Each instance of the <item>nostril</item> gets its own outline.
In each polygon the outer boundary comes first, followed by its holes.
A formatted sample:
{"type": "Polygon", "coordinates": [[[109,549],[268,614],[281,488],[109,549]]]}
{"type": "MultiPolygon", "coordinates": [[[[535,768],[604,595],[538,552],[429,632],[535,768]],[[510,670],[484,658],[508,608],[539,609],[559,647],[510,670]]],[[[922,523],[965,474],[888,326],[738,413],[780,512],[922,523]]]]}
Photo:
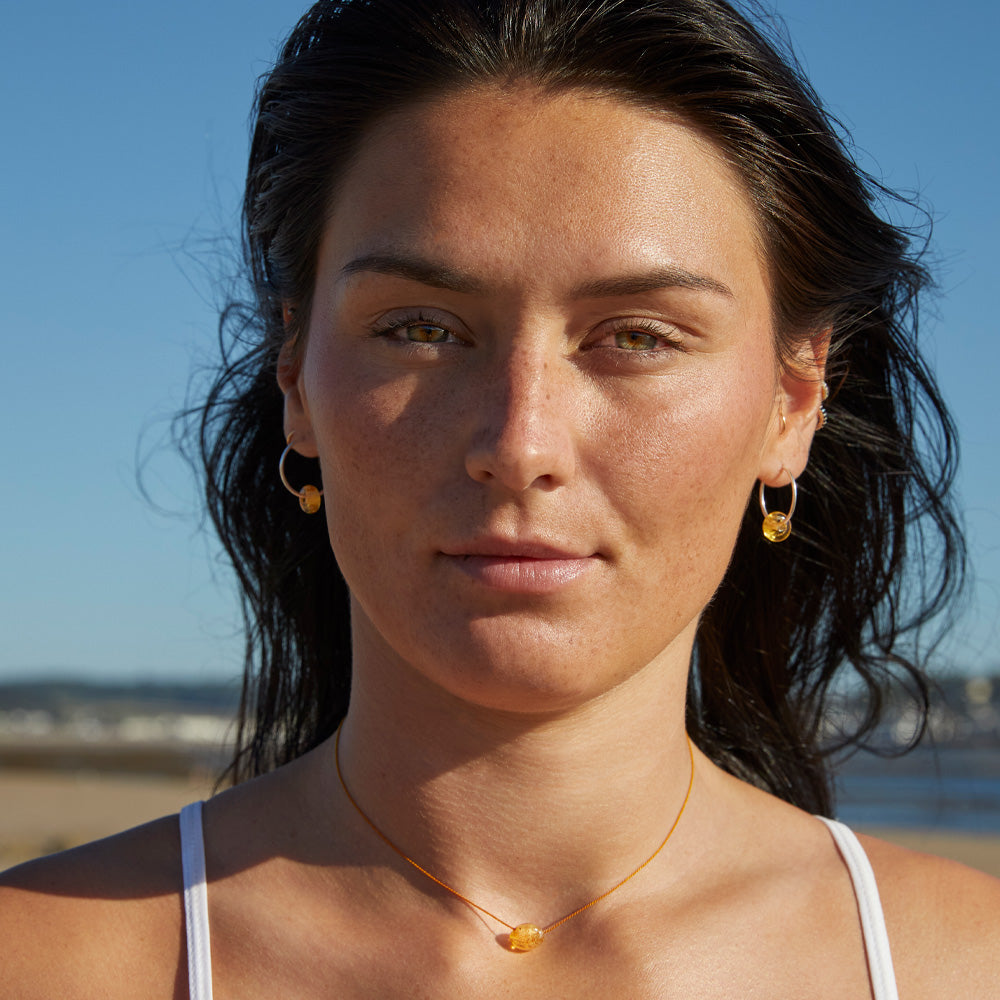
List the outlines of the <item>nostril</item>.
{"type": "Polygon", "coordinates": [[[469,475],[474,481],[482,483],[487,483],[493,479],[494,475],[480,463],[467,460],[466,467],[469,475]]]}
{"type": "Polygon", "coordinates": [[[558,447],[512,449],[508,447],[470,450],[466,460],[466,470],[473,480],[482,484],[502,486],[513,492],[522,492],[530,488],[548,491],[565,484],[571,478],[575,463],[571,450],[561,443],[558,447]]]}

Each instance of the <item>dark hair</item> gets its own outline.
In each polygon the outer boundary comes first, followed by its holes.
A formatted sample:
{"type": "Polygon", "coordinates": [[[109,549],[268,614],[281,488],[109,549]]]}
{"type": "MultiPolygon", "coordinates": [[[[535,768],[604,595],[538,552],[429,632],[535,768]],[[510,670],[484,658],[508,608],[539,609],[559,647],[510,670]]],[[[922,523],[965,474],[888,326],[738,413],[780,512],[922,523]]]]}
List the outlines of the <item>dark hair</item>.
{"type": "MultiPolygon", "coordinates": [[[[321,518],[305,518],[277,480],[276,463],[284,443],[276,369],[282,345],[297,343],[306,329],[318,247],[336,183],[374,121],[404,106],[477,83],[527,81],[547,89],[590,88],[651,109],[667,109],[710,137],[739,173],[752,199],[772,273],[779,354],[787,359],[804,338],[830,328],[830,423],[816,438],[800,494],[793,540],[781,546],[763,542],[756,505],[750,502],[730,567],[699,625],[686,717],[693,740],[723,768],[809,810],[831,812],[827,754],[864,740],[877,723],[889,679],[906,680],[924,713],[928,697],[914,636],[958,593],[965,551],[947,495],[957,460],[955,430],[916,344],[916,297],[929,280],[908,233],[879,217],[879,203],[890,194],[860,171],[791,56],[722,0],[331,0],[315,4],[297,25],[259,90],[244,206],[244,252],[254,297],[252,306],[230,306],[223,318],[223,364],[206,402],[197,411],[196,441],[205,472],[208,508],[241,582],[247,631],[247,662],[234,775],[238,780],[289,761],[331,735],[347,708],[350,679],[349,599],[321,518]],[[833,739],[822,728],[835,677],[853,672],[868,690],[868,712],[833,739]],[[283,323],[282,304],[297,305],[290,330],[283,323]]],[[[294,482],[316,477],[315,468],[291,468],[294,482]]]]}

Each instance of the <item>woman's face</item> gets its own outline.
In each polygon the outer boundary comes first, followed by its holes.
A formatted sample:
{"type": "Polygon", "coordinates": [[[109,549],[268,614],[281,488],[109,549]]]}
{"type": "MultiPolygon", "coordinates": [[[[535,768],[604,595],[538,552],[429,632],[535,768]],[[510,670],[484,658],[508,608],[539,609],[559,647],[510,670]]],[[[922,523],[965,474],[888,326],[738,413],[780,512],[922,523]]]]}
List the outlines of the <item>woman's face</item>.
{"type": "Polygon", "coordinates": [[[775,359],[767,272],[745,191],[714,146],[682,123],[587,93],[545,94],[526,88],[470,90],[396,114],[369,134],[338,189],[321,248],[306,343],[297,363],[282,370],[287,426],[300,452],[320,458],[331,542],[352,594],[357,671],[373,656],[482,705],[518,710],[557,710],[596,696],[654,663],[686,666],[696,621],[725,572],[749,495],[758,477],[777,485],[805,467],[816,387],[781,375],[775,359]]]}

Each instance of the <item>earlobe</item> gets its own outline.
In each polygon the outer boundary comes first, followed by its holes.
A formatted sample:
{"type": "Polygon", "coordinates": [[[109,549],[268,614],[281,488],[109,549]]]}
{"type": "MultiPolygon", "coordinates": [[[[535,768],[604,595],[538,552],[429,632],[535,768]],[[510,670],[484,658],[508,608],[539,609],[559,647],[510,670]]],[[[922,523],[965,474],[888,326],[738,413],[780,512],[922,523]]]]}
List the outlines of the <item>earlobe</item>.
{"type": "Polygon", "coordinates": [[[827,422],[823,404],[828,395],[824,378],[830,331],[826,330],[804,341],[798,356],[794,361],[785,364],[778,381],[774,415],[767,448],[758,478],[766,485],[775,487],[788,485],[790,479],[797,479],[806,468],[814,435],[827,422]]]}
{"type": "Polygon", "coordinates": [[[279,354],[277,366],[277,380],[284,397],[283,432],[286,440],[290,438],[294,441],[293,450],[306,457],[316,457],[317,453],[307,400],[305,396],[302,380],[300,353],[295,349],[294,341],[289,340],[283,345],[279,354]]]}

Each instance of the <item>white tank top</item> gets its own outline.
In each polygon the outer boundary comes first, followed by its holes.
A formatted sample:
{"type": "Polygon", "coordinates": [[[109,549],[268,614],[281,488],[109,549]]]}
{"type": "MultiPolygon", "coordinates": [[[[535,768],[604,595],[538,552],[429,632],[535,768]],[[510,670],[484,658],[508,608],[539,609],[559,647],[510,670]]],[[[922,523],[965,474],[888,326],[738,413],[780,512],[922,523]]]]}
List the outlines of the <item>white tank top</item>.
{"type": "MultiPolygon", "coordinates": [[[[180,814],[184,900],[190,1000],[212,1000],[211,958],[204,848],[201,813],[203,803],[197,802],[185,807],[180,814]]],[[[864,850],[852,831],[841,823],[818,816],[828,826],[850,874],[858,906],[872,989],[873,1000],[898,1000],[898,996],[886,927],[873,871],[864,850]]]]}

